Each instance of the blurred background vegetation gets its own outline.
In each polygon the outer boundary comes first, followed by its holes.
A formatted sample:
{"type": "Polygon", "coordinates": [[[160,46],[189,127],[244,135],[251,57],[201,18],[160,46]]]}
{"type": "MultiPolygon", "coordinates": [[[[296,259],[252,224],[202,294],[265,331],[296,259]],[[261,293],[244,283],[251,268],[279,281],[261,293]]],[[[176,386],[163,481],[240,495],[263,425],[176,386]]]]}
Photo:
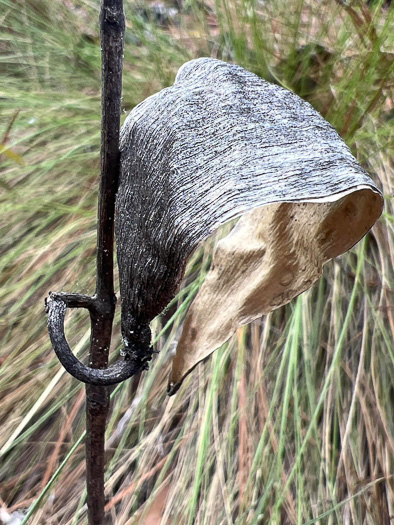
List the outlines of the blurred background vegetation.
{"type": "MultiPolygon", "coordinates": [[[[194,371],[174,398],[165,397],[170,360],[186,310],[207,272],[215,239],[211,239],[192,256],[181,290],[164,314],[154,322],[155,344],[160,351],[150,371],[113,389],[111,416],[108,425],[106,491],[108,524],[321,524],[388,525],[394,514],[394,212],[393,208],[394,98],[394,8],[387,2],[285,0],[180,0],[145,3],[125,1],[127,23],[123,88],[124,117],[138,102],[171,83],[179,66],[193,57],[210,56],[239,64],[261,76],[295,91],[306,99],[332,123],[385,193],[385,211],[371,233],[347,254],[326,265],[323,277],[314,287],[287,306],[239,330],[234,338],[194,371]]],[[[93,293],[95,277],[95,231],[100,133],[100,47],[98,29],[99,0],[0,0],[0,167],[1,338],[0,359],[0,502],[2,519],[30,511],[29,524],[86,524],[83,433],[84,429],[84,387],[64,372],[49,345],[43,301],[49,290],[93,293]]],[[[86,356],[90,328],[86,312],[73,310],[67,314],[66,329],[71,346],[80,357],[86,356]]],[[[113,343],[114,359],[120,346],[119,315],[117,311],[113,343]]]]}

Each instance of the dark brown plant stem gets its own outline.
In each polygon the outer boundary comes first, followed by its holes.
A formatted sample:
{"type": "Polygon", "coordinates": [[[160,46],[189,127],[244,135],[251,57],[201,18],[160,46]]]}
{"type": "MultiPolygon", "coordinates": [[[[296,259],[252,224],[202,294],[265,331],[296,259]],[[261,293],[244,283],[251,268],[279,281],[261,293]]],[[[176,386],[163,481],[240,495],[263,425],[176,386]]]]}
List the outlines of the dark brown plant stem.
{"type": "Polygon", "coordinates": [[[120,382],[146,369],[154,351],[150,346],[140,351],[135,347],[134,357],[119,361],[108,368],[108,360],[116,301],[113,279],[113,258],[115,199],[118,183],[120,160],[119,143],[122,83],[122,70],[125,22],[122,0],[101,0],[100,29],[102,56],[102,77],[101,168],[98,210],[96,291],[93,296],[71,293],[61,293],[51,292],[46,300],[46,309],[48,316],[48,329],[53,347],[60,361],[67,371],[79,380],[86,383],[86,402],[87,426],[86,447],[88,519],[90,525],[100,525],[104,523],[104,475],[105,459],[104,442],[109,403],[108,385],[120,382]],[[91,335],[89,361],[89,366],[84,365],[73,354],[67,342],[64,331],[64,321],[67,308],[88,308],[91,321],[91,335]]]}
{"type": "Polygon", "coordinates": [[[137,341],[132,350],[124,359],[108,367],[108,356],[116,298],[114,294],[113,279],[113,256],[115,197],[117,189],[119,172],[119,139],[122,85],[122,70],[125,20],[123,10],[123,2],[119,0],[101,0],[100,25],[102,56],[102,104],[101,171],[98,213],[97,266],[96,292],[93,296],[71,293],[63,293],[51,292],[45,302],[48,316],[48,329],[53,347],[60,361],[66,370],[77,379],[91,385],[106,386],[121,382],[148,368],[148,363],[154,352],[152,348],[137,341]],[[67,308],[85,308],[89,310],[92,324],[90,363],[87,367],[75,357],[67,342],[64,331],[64,319],[67,308]]]}
{"type": "MultiPolygon", "coordinates": [[[[123,54],[125,23],[122,0],[101,0],[100,32],[102,55],[102,110],[101,133],[101,169],[98,210],[97,259],[96,294],[96,308],[90,310],[91,321],[92,325],[89,363],[92,368],[107,368],[116,300],[113,281],[113,257],[115,201],[119,172],[119,143],[121,104],[123,54]]],[[[90,525],[101,525],[104,521],[104,508],[105,504],[104,485],[105,451],[104,447],[106,423],[109,406],[109,393],[107,387],[87,384],[86,389],[86,455],[88,520],[90,525]]]]}

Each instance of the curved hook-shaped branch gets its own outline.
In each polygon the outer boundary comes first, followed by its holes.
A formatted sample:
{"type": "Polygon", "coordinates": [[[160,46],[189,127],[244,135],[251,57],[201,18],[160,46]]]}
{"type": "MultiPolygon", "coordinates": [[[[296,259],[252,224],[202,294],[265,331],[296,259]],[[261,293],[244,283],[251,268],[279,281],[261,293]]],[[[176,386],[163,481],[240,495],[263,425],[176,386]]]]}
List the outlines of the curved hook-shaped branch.
{"type": "Polygon", "coordinates": [[[95,369],[85,365],[75,357],[66,339],[64,329],[64,322],[67,305],[71,306],[84,307],[90,310],[93,306],[95,299],[88,296],[79,296],[72,294],[57,294],[51,293],[45,304],[48,318],[48,329],[53,348],[59,360],[66,370],[75,378],[85,383],[96,385],[107,386],[119,383],[148,368],[148,361],[151,359],[154,352],[151,348],[137,350],[137,355],[118,362],[105,369],[95,369]]]}

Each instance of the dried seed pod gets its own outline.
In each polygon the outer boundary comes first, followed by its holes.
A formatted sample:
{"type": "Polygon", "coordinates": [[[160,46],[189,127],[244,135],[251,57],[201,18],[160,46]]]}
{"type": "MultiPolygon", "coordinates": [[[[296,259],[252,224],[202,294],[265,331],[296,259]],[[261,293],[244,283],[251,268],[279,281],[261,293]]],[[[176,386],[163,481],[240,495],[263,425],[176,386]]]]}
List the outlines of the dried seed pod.
{"type": "MultiPolygon", "coordinates": [[[[174,391],[189,370],[230,336],[236,327],[289,301],[318,278],[323,263],[354,245],[376,221],[382,211],[382,197],[377,187],[330,124],[307,103],[291,92],[269,83],[240,67],[204,57],[187,63],[179,69],[174,85],[145,100],[130,113],[121,131],[121,174],[117,199],[116,232],[122,306],[122,332],[127,352],[143,334],[148,342],[147,325],[171,300],[182,277],[187,259],[196,246],[220,225],[234,218],[252,212],[218,248],[215,257],[218,261],[238,235],[246,235],[250,240],[252,256],[240,246],[235,256],[227,257],[223,275],[217,273],[218,265],[214,263],[215,280],[210,275],[211,292],[206,282],[187,318],[174,364],[170,390],[174,391]],[[239,297],[228,319],[217,338],[208,337],[205,322],[201,325],[196,311],[216,294],[234,294],[232,287],[237,280],[250,287],[251,293],[239,297]],[[253,267],[257,271],[254,291],[250,280],[253,267]],[[190,346],[195,330],[199,331],[198,344],[190,346]],[[286,258],[290,266],[281,267],[286,258]]],[[[210,317],[220,314],[220,300],[215,311],[210,310],[210,317]]]]}

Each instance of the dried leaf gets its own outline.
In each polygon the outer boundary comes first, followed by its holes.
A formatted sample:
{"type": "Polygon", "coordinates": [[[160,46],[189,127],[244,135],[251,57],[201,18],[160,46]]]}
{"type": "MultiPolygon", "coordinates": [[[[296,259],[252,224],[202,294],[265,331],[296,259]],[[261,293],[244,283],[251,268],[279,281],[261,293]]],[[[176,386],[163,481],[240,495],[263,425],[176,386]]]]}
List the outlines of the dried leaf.
{"type": "Polygon", "coordinates": [[[174,85],[145,100],[130,113],[121,131],[121,173],[117,199],[116,228],[122,314],[122,332],[126,353],[142,338],[148,339],[147,325],[173,298],[191,252],[221,224],[259,208],[255,215],[242,218],[234,233],[218,247],[215,265],[188,316],[171,379],[175,386],[193,365],[213,350],[213,346],[228,338],[235,327],[291,299],[318,278],[324,261],[349,247],[364,235],[381,213],[382,203],[380,192],[337,133],[310,105],[291,92],[265,81],[240,67],[209,58],[202,58],[186,63],[180,68],[174,85]],[[217,336],[203,333],[214,328],[200,312],[204,301],[217,295],[215,313],[220,319],[217,336]],[[247,235],[250,240],[238,242],[234,255],[240,262],[232,266],[225,254],[238,235],[247,235]],[[195,357],[186,349],[196,329],[195,357]],[[362,226],[352,223],[337,225],[338,217],[351,221],[362,218],[362,226]],[[220,300],[229,302],[228,318],[224,318],[227,306],[220,312],[220,300]],[[332,239],[327,248],[322,239],[332,234],[332,239]],[[341,213],[342,204],[350,207],[354,211],[341,213]],[[237,294],[237,301],[231,304],[230,296],[237,294]],[[232,280],[243,279],[243,288],[232,280]],[[301,228],[305,228],[310,233],[304,238],[301,228]],[[280,260],[290,265],[281,268],[280,260]],[[304,265],[305,271],[297,271],[304,265]],[[316,252],[311,255],[312,245],[316,252]]]}

